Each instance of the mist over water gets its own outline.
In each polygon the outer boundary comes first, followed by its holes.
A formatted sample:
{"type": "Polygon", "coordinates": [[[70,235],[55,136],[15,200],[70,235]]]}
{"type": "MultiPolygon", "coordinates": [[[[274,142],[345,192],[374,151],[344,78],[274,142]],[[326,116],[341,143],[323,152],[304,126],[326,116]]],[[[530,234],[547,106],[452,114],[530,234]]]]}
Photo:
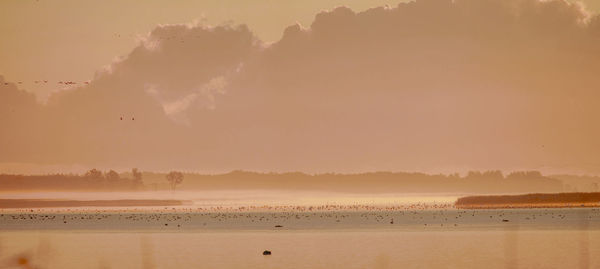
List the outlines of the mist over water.
{"type": "Polygon", "coordinates": [[[333,205],[347,206],[352,205],[384,206],[389,205],[406,205],[419,203],[424,204],[452,204],[460,194],[415,194],[395,193],[373,194],[313,191],[263,190],[213,190],[211,191],[156,191],[134,192],[24,192],[2,193],[3,199],[49,199],[72,200],[114,200],[133,199],[164,200],[168,199],[190,201],[186,206],[196,206],[200,207],[213,206],[233,207],[270,205],[271,206],[310,206],[333,205]]]}

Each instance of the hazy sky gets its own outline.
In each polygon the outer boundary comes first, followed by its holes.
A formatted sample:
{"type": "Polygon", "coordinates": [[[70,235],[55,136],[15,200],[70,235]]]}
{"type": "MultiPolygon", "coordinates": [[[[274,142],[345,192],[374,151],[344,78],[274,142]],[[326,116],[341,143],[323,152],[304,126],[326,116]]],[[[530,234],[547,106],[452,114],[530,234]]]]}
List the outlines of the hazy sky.
{"type": "MultiPolygon", "coordinates": [[[[319,11],[345,5],[357,11],[361,11],[375,6],[396,5],[402,1],[378,0],[308,0],[294,1],[262,0],[206,0],[194,1],[186,0],[176,1],[154,0],[110,0],[104,1],[82,0],[4,0],[0,2],[0,32],[2,36],[0,43],[0,73],[7,79],[13,81],[24,81],[49,79],[58,80],[84,81],[92,79],[96,71],[109,64],[118,57],[126,55],[139,43],[139,37],[144,36],[159,24],[173,24],[199,22],[204,24],[219,25],[224,23],[247,24],[260,39],[267,42],[277,41],[281,36],[284,28],[297,22],[308,26],[319,11]]],[[[55,88],[32,84],[22,86],[36,93],[41,100],[55,88]]]]}
{"type": "Polygon", "coordinates": [[[600,96],[600,17],[596,16],[598,1],[586,1],[587,10],[564,1],[510,0],[422,0],[398,5],[397,1],[179,1],[175,2],[141,1],[0,1],[0,125],[9,132],[0,133],[0,168],[4,171],[40,171],[31,167],[89,167],[156,170],[180,169],[210,172],[240,169],[263,171],[349,172],[381,170],[460,171],[467,169],[539,169],[544,171],[600,173],[600,110],[596,101],[600,96]],[[76,81],[76,86],[65,86],[57,81],[76,81]],[[46,104],[37,103],[53,92],[46,104]]]}
{"type": "MultiPolygon", "coordinates": [[[[297,22],[307,26],[311,24],[318,11],[332,9],[338,6],[346,6],[356,11],[362,11],[373,7],[389,5],[394,7],[404,0],[270,0],[202,0],[198,1],[186,0],[175,1],[155,0],[108,0],[104,1],[86,0],[2,0],[0,4],[0,60],[0,74],[10,81],[61,80],[84,81],[92,79],[96,71],[109,64],[118,57],[126,55],[139,41],[139,37],[144,36],[159,24],[173,24],[197,22],[213,25],[217,25],[225,23],[246,24],[258,38],[266,42],[278,41],[286,27],[297,22]]],[[[56,85],[45,85],[30,83],[21,87],[35,93],[40,100],[44,100],[50,92],[56,90],[56,85]]],[[[600,0],[583,0],[582,2],[591,13],[600,11],[600,0]]]]}

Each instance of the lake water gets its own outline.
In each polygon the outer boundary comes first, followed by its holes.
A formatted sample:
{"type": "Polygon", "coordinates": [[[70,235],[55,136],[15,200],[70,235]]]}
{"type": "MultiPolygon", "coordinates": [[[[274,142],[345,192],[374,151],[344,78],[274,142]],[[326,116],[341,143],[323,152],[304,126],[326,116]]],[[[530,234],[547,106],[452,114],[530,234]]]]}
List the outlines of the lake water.
{"type": "Polygon", "coordinates": [[[562,209],[465,210],[447,209],[432,209],[321,211],[218,212],[176,208],[155,212],[99,211],[73,212],[31,211],[23,212],[5,212],[0,217],[0,267],[25,268],[20,262],[36,268],[482,268],[600,268],[600,214],[600,210],[592,208],[562,209]],[[263,257],[262,252],[267,249],[272,251],[272,255],[263,257]]]}
{"type": "Polygon", "coordinates": [[[55,192],[21,193],[2,193],[3,199],[66,199],[75,200],[130,199],[178,199],[192,202],[183,206],[131,208],[36,208],[0,210],[0,268],[482,268],[600,268],[600,208],[467,210],[455,209],[451,205],[459,195],[397,194],[366,194],[266,191],[252,191],[66,193],[55,192]],[[273,251],[271,256],[261,255],[264,250],[273,251]]]}

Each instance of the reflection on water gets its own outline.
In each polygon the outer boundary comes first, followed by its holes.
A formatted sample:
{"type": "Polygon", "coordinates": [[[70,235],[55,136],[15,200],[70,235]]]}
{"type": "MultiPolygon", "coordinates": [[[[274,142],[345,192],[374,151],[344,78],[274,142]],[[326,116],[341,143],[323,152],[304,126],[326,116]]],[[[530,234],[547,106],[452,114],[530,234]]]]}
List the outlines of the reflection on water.
{"type": "Polygon", "coordinates": [[[150,269],[155,268],[154,257],[153,253],[155,251],[153,246],[152,239],[149,235],[146,234],[141,236],[140,241],[141,256],[142,262],[142,268],[150,269]]]}
{"type": "MultiPolygon", "coordinates": [[[[32,233],[10,232],[2,234],[3,251],[2,256],[3,266],[10,265],[20,268],[13,258],[23,254],[31,258],[31,265],[41,268],[244,268],[482,268],[597,268],[600,264],[599,255],[589,255],[582,261],[580,231],[446,231],[412,232],[367,230],[363,231],[276,231],[200,232],[178,233],[82,232],[71,233],[57,232],[32,233]],[[61,255],[31,255],[38,246],[45,244],[42,240],[48,240],[51,251],[61,255]],[[270,249],[274,255],[268,256],[261,255],[264,249],[270,249]]],[[[586,250],[596,254],[600,251],[600,231],[594,230],[589,232],[586,250]]]]}
{"type": "Polygon", "coordinates": [[[518,268],[518,264],[519,256],[518,258],[519,246],[518,242],[519,232],[519,227],[518,223],[515,225],[506,226],[504,236],[504,255],[506,267],[507,269],[511,269],[518,268]]]}
{"type": "MultiPolygon", "coordinates": [[[[598,230],[590,231],[590,221],[592,217],[590,213],[596,210],[584,210],[572,209],[576,217],[575,219],[577,224],[573,231],[574,235],[573,236],[577,242],[576,253],[574,253],[572,258],[578,262],[572,266],[583,269],[592,268],[590,264],[590,234],[598,235],[598,230]]],[[[505,268],[519,268],[519,235],[528,232],[524,231],[520,231],[519,219],[513,219],[517,223],[514,225],[506,226],[504,237],[505,268]]],[[[556,249],[564,249],[564,246],[560,244],[555,244],[556,249]]],[[[545,259],[546,255],[541,255],[539,259],[545,259]]],[[[522,247],[528,248],[532,247],[532,245],[526,245],[522,247]]],[[[598,246],[594,246],[595,251],[598,251],[598,246]]],[[[539,214],[539,218],[543,215],[539,214]]],[[[598,260],[593,263],[598,263],[598,260]]],[[[552,266],[555,267],[562,267],[560,266],[552,266]]]]}
{"type": "Polygon", "coordinates": [[[578,221],[579,219],[579,237],[578,235],[579,246],[578,250],[580,255],[579,260],[579,268],[584,269],[590,268],[590,244],[589,240],[590,230],[589,232],[590,211],[585,210],[578,211],[579,216],[578,221]]]}

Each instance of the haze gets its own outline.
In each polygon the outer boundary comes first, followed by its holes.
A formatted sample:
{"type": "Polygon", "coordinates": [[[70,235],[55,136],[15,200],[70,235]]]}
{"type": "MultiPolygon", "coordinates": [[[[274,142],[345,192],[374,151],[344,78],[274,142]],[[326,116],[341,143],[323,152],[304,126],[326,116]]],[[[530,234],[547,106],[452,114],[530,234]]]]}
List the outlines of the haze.
{"type": "Polygon", "coordinates": [[[396,2],[388,1],[358,1],[260,2],[254,6],[242,1],[193,3],[184,2],[166,8],[156,2],[129,2],[93,3],[66,0],[64,4],[42,1],[3,1],[0,5],[0,76],[0,170],[11,173],[82,171],[93,167],[126,170],[134,166],[144,170],[164,171],[174,169],[210,173],[234,170],[328,172],[399,171],[450,172],[473,170],[538,170],[548,173],[596,173],[600,172],[600,109],[596,102],[600,97],[600,19],[597,0],[577,4],[565,1],[509,0],[504,1],[478,0],[396,2]]]}

